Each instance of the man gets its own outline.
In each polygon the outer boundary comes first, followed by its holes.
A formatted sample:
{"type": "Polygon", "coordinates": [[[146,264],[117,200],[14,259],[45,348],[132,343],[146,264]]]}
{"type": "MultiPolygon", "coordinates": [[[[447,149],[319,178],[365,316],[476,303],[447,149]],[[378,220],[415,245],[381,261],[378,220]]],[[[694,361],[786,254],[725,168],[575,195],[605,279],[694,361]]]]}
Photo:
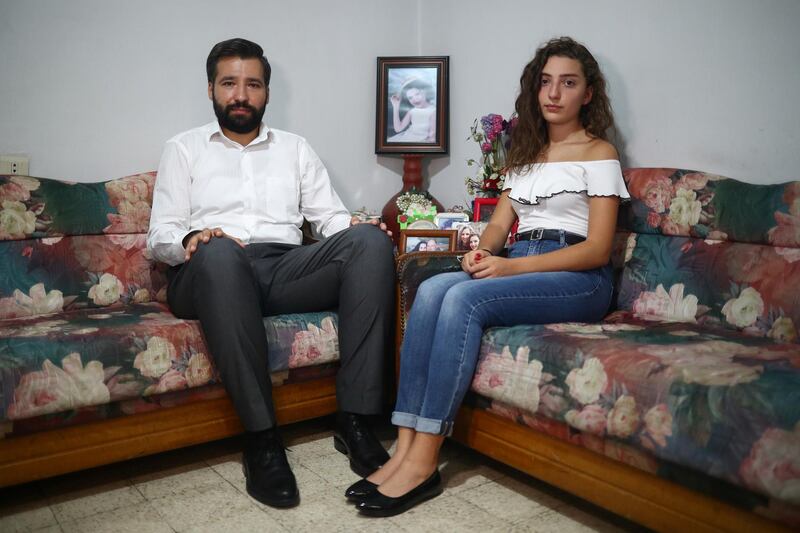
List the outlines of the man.
{"type": "Polygon", "coordinates": [[[371,474],[389,458],[365,421],[365,416],[381,412],[383,361],[391,337],[394,271],[391,243],[384,224],[361,224],[351,217],[333,189],[324,165],[302,137],[267,127],[262,118],[269,99],[270,66],[260,46],[241,38],[215,44],[207,59],[208,92],[218,121],[182,133],[166,142],[155,187],[147,245],[153,257],[169,264],[168,302],[172,311],[181,318],[199,319],[207,344],[246,432],[243,462],[249,495],[270,506],[289,507],[299,503],[299,493],[276,428],[262,315],[338,309],[340,361],[337,383],[338,414],[334,445],[349,456],[352,469],[362,477],[371,474]],[[300,227],[305,217],[326,239],[302,247],[300,227]]]}

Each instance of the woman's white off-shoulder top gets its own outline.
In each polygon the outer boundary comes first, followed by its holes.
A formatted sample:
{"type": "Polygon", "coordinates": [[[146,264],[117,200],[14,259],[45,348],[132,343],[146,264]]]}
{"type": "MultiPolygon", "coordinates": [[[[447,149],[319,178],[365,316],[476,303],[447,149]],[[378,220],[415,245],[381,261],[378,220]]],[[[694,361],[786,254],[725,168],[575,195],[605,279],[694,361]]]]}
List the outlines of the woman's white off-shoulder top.
{"type": "Polygon", "coordinates": [[[507,175],[504,189],[509,190],[509,197],[519,220],[519,233],[537,228],[561,229],[583,236],[588,235],[589,197],[596,196],[617,196],[624,200],[630,198],[623,179],[620,163],[616,160],[601,160],[580,162],[549,162],[532,165],[523,175],[512,171],[507,175]]]}

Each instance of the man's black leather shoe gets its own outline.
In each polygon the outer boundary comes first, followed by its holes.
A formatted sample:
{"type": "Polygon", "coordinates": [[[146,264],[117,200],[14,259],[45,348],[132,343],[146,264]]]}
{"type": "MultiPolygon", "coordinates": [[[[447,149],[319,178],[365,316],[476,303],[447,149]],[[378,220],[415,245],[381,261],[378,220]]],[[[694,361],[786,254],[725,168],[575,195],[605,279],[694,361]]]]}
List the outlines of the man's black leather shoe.
{"type": "Polygon", "coordinates": [[[362,499],[356,507],[362,514],[374,517],[385,517],[397,515],[427,500],[439,495],[443,492],[439,471],[437,469],[429,478],[407,493],[398,497],[389,497],[376,490],[362,499]]]}
{"type": "Polygon", "coordinates": [[[364,479],[369,476],[389,460],[389,455],[376,437],[367,423],[365,416],[340,411],[337,415],[336,430],[334,434],[334,447],[340,452],[349,457],[351,470],[364,479]]]}
{"type": "Polygon", "coordinates": [[[345,495],[347,500],[353,503],[358,503],[378,488],[376,484],[371,482],[366,479],[361,479],[346,489],[345,495]]]}
{"type": "Polygon", "coordinates": [[[247,432],[245,438],[245,448],[243,456],[243,468],[246,479],[246,489],[249,495],[260,502],[269,506],[282,508],[296,506],[299,502],[299,495],[295,477],[288,463],[282,441],[276,427],[267,430],[258,432],[247,432]]]}

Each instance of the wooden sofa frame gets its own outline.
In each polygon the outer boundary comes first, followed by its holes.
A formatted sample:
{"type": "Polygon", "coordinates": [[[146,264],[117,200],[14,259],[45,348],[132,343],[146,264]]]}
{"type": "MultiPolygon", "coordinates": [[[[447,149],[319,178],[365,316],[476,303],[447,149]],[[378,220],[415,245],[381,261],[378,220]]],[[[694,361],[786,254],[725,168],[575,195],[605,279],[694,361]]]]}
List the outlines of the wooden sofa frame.
{"type": "MultiPolygon", "coordinates": [[[[175,407],[29,434],[0,439],[0,487],[8,486],[187,446],[211,441],[239,434],[243,429],[228,396],[193,402],[175,407]]],[[[278,423],[283,424],[324,416],[336,412],[335,375],[310,381],[283,385],[272,389],[278,423]]]]}

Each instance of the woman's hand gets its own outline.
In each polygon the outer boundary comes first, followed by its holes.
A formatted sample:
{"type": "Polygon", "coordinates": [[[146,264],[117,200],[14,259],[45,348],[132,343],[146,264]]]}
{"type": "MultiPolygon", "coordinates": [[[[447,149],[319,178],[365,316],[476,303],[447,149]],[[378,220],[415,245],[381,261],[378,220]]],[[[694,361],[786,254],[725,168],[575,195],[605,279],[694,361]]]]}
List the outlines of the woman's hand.
{"type": "Polygon", "coordinates": [[[390,97],[390,101],[392,105],[394,108],[398,108],[401,100],[400,96],[396,94],[395,94],[390,97]]]}
{"type": "Polygon", "coordinates": [[[464,254],[461,264],[464,271],[468,273],[475,279],[506,276],[511,275],[511,265],[508,259],[494,256],[488,251],[484,249],[476,249],[464,254]]]}
{"type": "MultiPolygon", "coordinates": [[[[473,279],[485,279],[509,276],[515,274],[512,261],[507,258],[492,256],[481,257],[481,258],[475,262],[473,269],[470,273],[473,279]]],[[[475,251],[480,253],[480,250],[475,251]]]]}
{"type": "Polygon", "coordinates": [[[462,270],[470,274],[472,274],[476,264],[481,258],[488,256],[488,254],[483,250],[471,250],[465,254],[462,258],[461,262],[462,270]]]}

